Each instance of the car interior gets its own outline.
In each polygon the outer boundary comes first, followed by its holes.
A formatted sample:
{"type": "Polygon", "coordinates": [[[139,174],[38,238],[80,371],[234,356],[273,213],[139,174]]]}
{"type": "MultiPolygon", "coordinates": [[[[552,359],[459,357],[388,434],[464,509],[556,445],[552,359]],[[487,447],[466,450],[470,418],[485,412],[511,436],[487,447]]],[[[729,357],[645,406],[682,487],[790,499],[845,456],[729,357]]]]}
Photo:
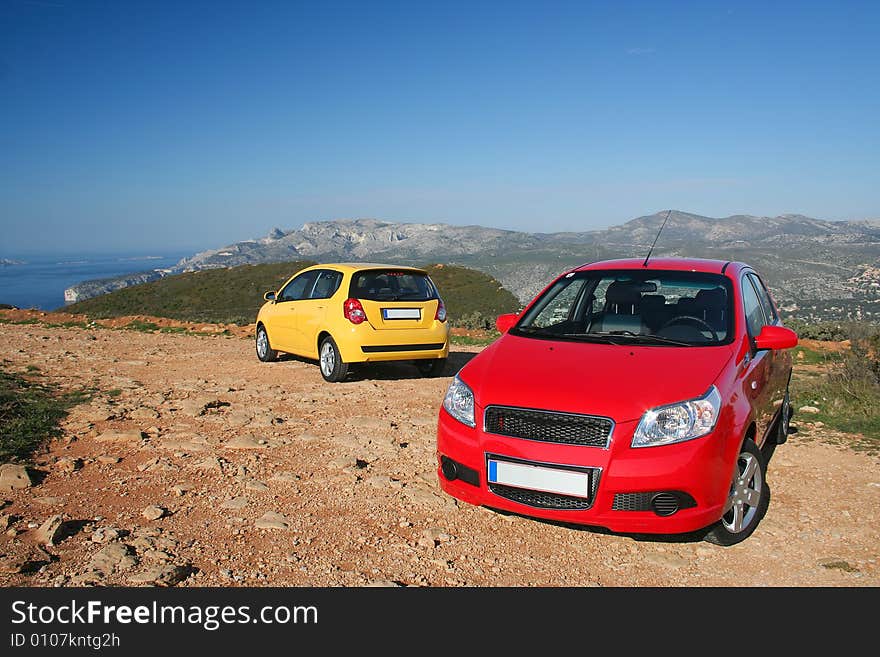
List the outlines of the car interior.
{"type": "Polygon", "coordinates": [[[532,321],[535,328],[550,333],[574,336],[588,333],[654,336],[694,344],[725,341],[728,333],[729,303],[727,290],[719,284],[689,280],[635,280],[627,278],[585,282],[580,286],[575,282],[568,288],[562,290],[541,309],[532,321]]]}
{"type": "Polygon", "coordinates": [[[603,332],[626,332],[645,335],[654,335],[687,341],[693,341],[705,338],[714,342],[723,340],[727,331],[727,292],[722,286],[702,289],[684,288],[678,290],[679,294],[670,298],[656,293],[658,284],[650,282],[614,281],[608,287],[605,294],[605,303],[599,310],[591,313],[588,331],[603,332]]]}

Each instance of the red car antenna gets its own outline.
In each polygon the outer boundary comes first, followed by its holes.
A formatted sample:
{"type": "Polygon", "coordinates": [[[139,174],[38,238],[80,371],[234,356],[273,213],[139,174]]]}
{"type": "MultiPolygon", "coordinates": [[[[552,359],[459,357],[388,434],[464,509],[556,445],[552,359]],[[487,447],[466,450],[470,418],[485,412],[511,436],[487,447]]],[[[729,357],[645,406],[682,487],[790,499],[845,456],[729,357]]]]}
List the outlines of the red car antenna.
{"type": "Polygon", "coordinates": [[[643,267],[647,267],[649,259],[662,231],[671,213],[671,209],[667,211],[666,216],[663,221],[644,261],[643,267]]]}

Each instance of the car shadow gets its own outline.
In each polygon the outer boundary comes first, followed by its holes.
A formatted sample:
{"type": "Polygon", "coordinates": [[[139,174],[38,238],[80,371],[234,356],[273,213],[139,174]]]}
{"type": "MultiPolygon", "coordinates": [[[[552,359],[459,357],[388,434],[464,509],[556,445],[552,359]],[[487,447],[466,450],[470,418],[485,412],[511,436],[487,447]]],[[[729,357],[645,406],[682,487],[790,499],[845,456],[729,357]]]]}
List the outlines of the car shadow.
{"type": "Polygon", "coordinates": [[[668,543],[693,543],[702,541],[706,531],[671,535],[615,532],[602,526],[583,525],[534,517],[488,506],[486,508],[500,515],[518,517],[531,521],[580,532],[612,536],[627,537],[639,542],[668,543]]]}
{"type": "MultiPolygon", "coordinates": [[[[450,350],[446,365],[442,371],[430,377],[424,377],[419,371],[412,361],[393,361],[359,364],[352,364],[349,375],[342,383],[346,383],[369,380],[397,380],[452,377],[473,358],[478,354],[474,352],[450,350]]],[[[318,368],[318,361],[283,353],[278,356],[278,362],[300,362],[318,368]]]]}
{"type": "MultiPolygon", "coordinates": [[[[615,532],[600,526],[583,525],[533,517],[488,506],[486,508],[501,515],[519,517],[531,521],[563,528],[578,532],[584,532],[602,535],[627,537],[637,542],[668,544],[682,544],[703,542],[708,531],[709,527],[691,532],[678,534],[655,534],[620,532],[615,532]]],[[[768,497],[771,493],[769,486],[765,481],[768,491],[768,497]]],[[[758,522],[762,520],[766,512],[766,508],[758,522]]]]}

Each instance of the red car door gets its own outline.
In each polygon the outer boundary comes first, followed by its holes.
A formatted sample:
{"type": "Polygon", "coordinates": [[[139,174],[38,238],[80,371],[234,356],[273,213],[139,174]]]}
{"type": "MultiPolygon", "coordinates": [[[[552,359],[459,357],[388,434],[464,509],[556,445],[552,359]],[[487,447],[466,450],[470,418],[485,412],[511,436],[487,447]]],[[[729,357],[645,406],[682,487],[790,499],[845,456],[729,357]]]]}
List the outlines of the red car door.
{"type": "Polygon", "coordinates": [[[762,304],[749,275],[745,273],[740,282],[743,309],[751,349],[744,374],[744,394],[749,400],[753,410],[757,428],[755,443],[762,446],[766,433],[770,427],[775,411],[774,402],[778,394],[779,379],[776,361],[778,354],[771,350],[755,351],[754,346],[754,339],[767,322],[762,304]]]}

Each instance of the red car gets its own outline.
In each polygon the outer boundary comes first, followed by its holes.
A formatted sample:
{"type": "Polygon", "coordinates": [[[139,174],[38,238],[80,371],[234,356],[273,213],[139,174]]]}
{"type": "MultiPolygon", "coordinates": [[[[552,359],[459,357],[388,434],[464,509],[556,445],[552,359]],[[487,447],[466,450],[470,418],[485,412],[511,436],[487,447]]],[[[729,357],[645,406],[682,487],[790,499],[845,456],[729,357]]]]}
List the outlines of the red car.
{"type": "Polygon", "coordinates": [[[464,366],[451,383],[439,413],[437,448],[439,484],[447,493],[465,502],[551,520],[603,527],[621,533],[679,534],[697,532],[709,542],[732,546],[753,533],[769,504],[769,489],[765,480],[767,446],[786,442],[792,412],[788,392],[796,334],[782,325],[776,306],[758,274],[745,263],[671,258],[650,260],[612,260],[585,265],[559,276],[520,313],[499,316],[496,325],[503,335],[464,366]]]}

